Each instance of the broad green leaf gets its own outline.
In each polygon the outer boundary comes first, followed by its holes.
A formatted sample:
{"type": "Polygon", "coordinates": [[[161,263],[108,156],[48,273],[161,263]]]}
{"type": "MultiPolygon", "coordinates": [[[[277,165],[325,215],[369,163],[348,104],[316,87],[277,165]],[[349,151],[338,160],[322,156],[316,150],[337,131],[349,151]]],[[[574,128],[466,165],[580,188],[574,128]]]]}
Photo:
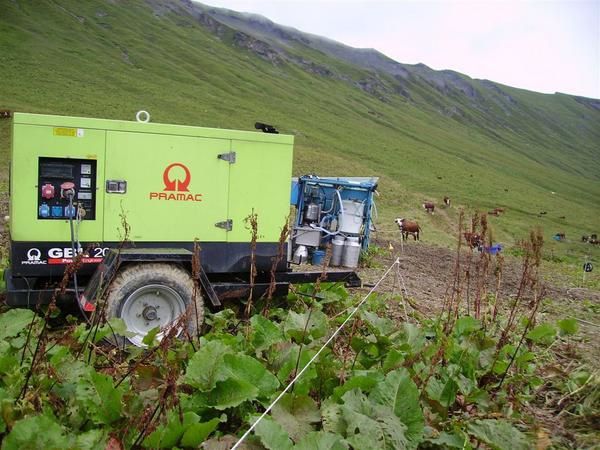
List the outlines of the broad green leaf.
{"type": "Polygon", "coordinates": [[[150,347],[155,346],[157,343],[156,337],[160,331],[160,326],[159,326],[152,328],[144,337],[142,341],[143,344],[150,347]]]}
{"type": "MultiPolygon", "coordinates": [[[[293,344],[293,346],[288,349],[280,369],[277,374],[277,378],[284,383],[290,379],[295,372],[296,368],[301,372],[302,369],[314,355],[315,351],[305,347],[300,350],[300,346],[293,344]],[[298,359],[298,355],[301,350],[300,357],[298,359]]],[[[301,378],[295,383],[294,392],[307,395],[311,388],[312,383],[317,377],[316,365],[311,365],[303,374],[301,378]]]]}
{"type": "Polygon", "coordinates": [[[504,420],[484,419],[472,422],[468,424],[468,432],[477,439],[485,443],[495,450],[525,450],[529,449],[533,446],[526,436],[508,422],[504,420]]]}
{"type": "Polygon", "coordinates": [[[295,445],[294,450],[346,450],[349,448],[343,437],[340,435],[322,431],[312,432],[307,435],[295,445]]]}
{"type": "Polygon", "coordinates": [[[457,336],[461,336],[464,335],[469,334],[480,329],[481,325],[480,321],[470,316],[465,316],[460,318],[456,321],[454,329],[457,336]]]}
{"type": "Polygon", "coordinates": [[[458,384],[446,375],[441,378],[434,376],[431,377],[426,387],[426,392],[431,399],[440,403],[443,407],[447,408],[452,405],[455,401],[458,388],[458,384]]]}
{"type": "Polygon", "coordinates": [[[359,375],[356,375],[350,378],[341,386],[336,387],[332,396],[333,400],[338,400],[347,392],[358,387],[363,393],[368,393],[380,382],[385,378],[381,372],[372,370],[373,371],[366,371],[359,375]]]}
{"type": "Polygon", "coordinates": [[[383,371],[387,373],[388,372],[400,366],[405,359],[404,354],[395,349],[391,349],[386,355],[383,364],[383,371]]]}
{"type": "Polygon", "coordinates": [[[322,426],[324,431],[336,434],[342,434],[346,432],[347,425],[343,418],[341,406],[330,398],[329,398],[322,402],[321,406],[322,426]]]}
{"type": "MultiPolygon", "coordinates": [[[[15,337],[22,332],[26,332],[32,321],[32,319],[35,314],[32,310],[26,309],[12,309],[0,314],[0,340],[15,337]]],[[[36,319],[41,321],[43,319],[36,319]]]]}
{"type": "Polygon", "coordinates": [[[408,371],[403,368],[391,372],[386,376],[385,381],[378,384],[369,396],[369,400],[379,404],[389,406],[406,427],[405,435],[411,444],[406,448],[416,448],[422,440],[423,436],[425,422],[419,399],[420,393],[416,385],[412,380],[408,371]]]}
{"type": "Polygon", "coordinates": [[[184,382],[203,391],[209,391],[215,387],[217,381],[219,380],[217,376],[223,364],[223,359],[224,355],[231,352],[231,349],[218,341],[209,341],[198,350],[191,358],[184,377],[184,382]]]}
{"type": "Polygon", "coordinates": [[[320,338],[326,335],[328,328],[327,316],[322,312],[318,310],[314,310],[301,313],[297,313],[293,311],[289,311],[288,315],[284,323],[284,332],[298,343],[308,343],[312,340],[320,338]]]}
{"type": "Polygon", "coordinates": [[[106,436],[104,431],[99,429],[92,429],[76,436],[75,448],[78,450],[98,450],[105,449],[106,447],[107,436],[106,436]]]}
{"type": "Polygon", "coordinates": [[[258,395],[262,397],[266,397],[273,393],[279,386],[279,380],[271,373],[257,360],[253,357],[241,354],[226,354],[223,358],[223,364],[218,368],[217,379],[222,380],[233,378],[249,383],[258,389],[258,395]]]}
{"type": "Polygon", "coordinates": [[[536,343],[549,344],[553,341],[556,335],[556,330],[552,325],[548,323],[544,323],[536,327],[527,333],[527,338],[532,341],[536,343]]]}
{"type": "Polygon", "coordinates": [[[559,327],[561,336],[562,335],[571,335],[577,333],[579,327],[577,322],[575,318],[571,318],[567,319],[559,320],[557,323],[559,327]]]}
{"type": "Polygon", "coordinates": [[[5,417],[10,417],[13,404],[14,400],[8,393],[4,388],[0,388],[0,433],[6,433],[6,428],[5,417]]]}
{"type": "Polygon", "coordinates": [[[70,446],[70,439],[65,433],[62,427],[53,419],[44,415],[38,415],[25,418],[16,422],[11,431],[4,439],[2,443],[2,450],[42,449],[49,450],[61,450],[70,446]]]}
{"type": "Polygon", "coordinates": [[[296,442],[308,433],[314,430],[313,424],[317,423],[321,421],[321,417],[319,409],[315,401],[308,396],[291,394],[287,394],[273,407],[271,417],[283,427],[291,438],[296,442]]]}
{"type": "Polygon", "coordinates": [[[293,448],[293,444],[285,430],[276,422],[269,417],[264,417],[257,425],[255,428],[255,435],[259,437],[263,445],[269,450],[290,450],[293,448]]]}
{"type": "Polygon", "coordinates": [[[117,420],[121,417],[122,405],[122,391],[114,387],[112,377],[94,372],[92,372],[89,378],[82,378],[76,387],[76,393],[77,401],[84,406],[91,420],[96,424],[109,424],[117,420]]]}
{"type": "Polygon", "coordinates": [[[445,432],[442,432],[437,438],[431,439],[426,440],[439,446],[443,446],[443,448],[457,448],[463,450],[469,450],[472,448],[469,442],[469,439],[467,435],[463,433],[458,434],[445,432]],[[459,434],[463,434],[462,436],[459,434]]]}
{"type": "Polygon", "coordinates": [[[271,321],[265,318],[260,314],[255,314],[250,320],[252,327],[251,343],[257,354],[269,348],[275,344],[283,341],[283,334],[278,326],[271,321]]]}
{"type": "Polygon", "coordinates": [[[361,313],[362,318],[367,322],[373,331],[376,331],[376,334],[383,336],[387,336],[397,330],[397,326],[391,319],[379,317],[377,314],[369,312],[368,310],[362,310],[361,313]]]}
{"type": "Polygon", "coordinates": [[[404,340],[409,346],[408,350],[410,354],[415,354],[422,350],[425,345],[426,341],[425,336],[421,328],[411,323],[407,322],[403,324],[403,331],[402,335],[404,340]]]}
{"type": "Polygon", "coordinates": [[[207,395],[207,400],[208,404],[218,410],[222,410],[237,406],[246,401],[257,399],[259,392],[258,388],[249,382],[238,378],[230,378],[226,380],[217,382],[215,388],[210,391],[207,395]]]}
{"type": "Polygon", "coordinates": [[[198,415],[192,412],[187,412],[183,414],[183,421],[179,420],[181,419],[177,411],[172,410],[167,413],[167,422],[161,425],[154,431],[145,438],[142,445],[147,448],[161,448],[170,449],[178,445],[179,442],[187,429],[194,424],[199,422],[200,419],[198,415]]]}
{"type": "MultiPolygon", "coordinates": [[[[97,329],[92,335],[94,342],[98,342],[107,337],[112,337],[114,333],[114,335],[129,337],[136,335],[127,329],[125,322],[120,318],[114,317],[109,319],[106,323],[97,329]]],[[[87,331],[83,333],[81,342],[85,339],[87,335],[87,331]]]]}
{"type": "Polygon", "coordinates": [[[407,428],[394,413],[390,407],[374,403],[357,389],[345,393],[342,399],[344,403],[341,407],[343,419],[347,425],[346,432],[346,441],[356,449],[379,449],[392,450],[413,447],[405,435],[407,428]]]}
{"type": "Polygon", "coordinates": [[[181,439],[181,446],[188,447],[198,448],[201,443],[205,441],[210,434],[215,430],[220,422],[226,421],[226,416],[222,414],[221,418],[214,418],[207,422],[201,423],[195,423],[189,426],[187,430],[184,433],[181,439]]]}

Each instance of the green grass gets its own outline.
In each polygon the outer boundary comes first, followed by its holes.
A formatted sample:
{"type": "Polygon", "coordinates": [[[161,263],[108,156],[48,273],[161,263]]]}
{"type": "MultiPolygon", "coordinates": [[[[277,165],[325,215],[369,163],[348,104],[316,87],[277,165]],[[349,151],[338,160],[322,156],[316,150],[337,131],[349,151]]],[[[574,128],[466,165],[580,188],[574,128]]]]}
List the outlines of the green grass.
{"type": "MultiPolygon", "coordinates": [[[[542,226],[547,238],[563,230],[574,244],[555,248],[557,253],[578,257],[589,251],[597,260],[600,251],[576,242],[582,234],[596,233],[600,214],[600,113],[565,95],[545,95],[504,87],[517,104],[508,113],[494,101],[494,94],[472,81],[483,103],[476,105],[467,96],[445,95],[417,77],[406,81],[412,100],[390,93],[384,102],[352,85],[355,80],[370,78],[374,74],[298,44],[290,52],[330,68],[337,74],[347,75],[348,81],[311,74],[292,63],[273,64],[231,44],[231,29],[219,39],[182,11],[155,15],[150,5],[169,4],[169,0],[149,2],[134,1],[123,4],[110,2],[63,0],[53,2],[20,0],[3,4],[0,14],[0,107],[20,111],[126,119],[133,119],[137,109],[150,110],[153,121],[250,130],[255,120],[276,124],[282,132],[296,134],[294,175],[312,172],[323,175],[380,176],[380,230],[394,230],[393,218],[399,215],[419,219],[424,229],[424,240],[443,245],[453,245],[459,204],[469,210],[507,207],[505,216],[490,219],[497,241],[511,243],[527,235],[532,226],[542,226]],[[440,203],[444,194],[453,198],[453,207],[430,217],[419,206],[426,198],[440,203]],[[463,116],[449,117],[439,112],[452,106],[461,109],[463,116]],[[536,213],[548,211],[542,218],[536,213]]],[[[0,121],[0,189],[6,193],[9,147],[9,121],[0,121]]],[[[387,75],[379,76],[384,86],[393,89],[393,80],[387,75]]]]}

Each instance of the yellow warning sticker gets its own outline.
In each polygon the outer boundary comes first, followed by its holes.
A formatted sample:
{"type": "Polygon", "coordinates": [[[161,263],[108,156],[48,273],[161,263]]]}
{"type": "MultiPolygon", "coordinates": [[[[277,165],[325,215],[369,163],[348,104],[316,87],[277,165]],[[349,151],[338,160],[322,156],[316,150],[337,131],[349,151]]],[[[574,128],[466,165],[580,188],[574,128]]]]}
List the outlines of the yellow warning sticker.
{"type": "Polygon", "coordinates": [[[60,136],[77,137],[77,129],[73,128],[54,128],[54,130],[53,134],[56,136],[60,136]]]}

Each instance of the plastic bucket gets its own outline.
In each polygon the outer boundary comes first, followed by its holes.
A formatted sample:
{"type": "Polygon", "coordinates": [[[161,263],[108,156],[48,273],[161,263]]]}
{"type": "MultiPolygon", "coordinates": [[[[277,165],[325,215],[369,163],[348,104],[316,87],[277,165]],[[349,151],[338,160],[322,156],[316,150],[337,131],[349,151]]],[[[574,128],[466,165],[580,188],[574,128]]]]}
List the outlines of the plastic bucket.
{"type": "Polygon", "coordinates": [[[323,250],[316,250],[313,252],[312,259],[312,264],[315,265],[320,265],[322,264],[325,257],[325,251],[323,250]]]}
{"type": "Polygon", "coordinates": [[[355,200],[342,200],[343,209],[343,213],[340,212],[339,217],[339,225],[338,230],[343,233],[354,234],[358,234],[363,223],[363,219],[365,204],[364,202],[355,200]]]}

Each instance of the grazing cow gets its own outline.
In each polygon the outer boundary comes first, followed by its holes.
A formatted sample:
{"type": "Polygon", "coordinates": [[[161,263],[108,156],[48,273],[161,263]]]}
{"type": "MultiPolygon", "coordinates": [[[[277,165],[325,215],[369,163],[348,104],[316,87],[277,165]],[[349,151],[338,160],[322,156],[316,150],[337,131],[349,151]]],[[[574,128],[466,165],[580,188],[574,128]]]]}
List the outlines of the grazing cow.
{"type": "Polygon", "coordinates": [[[435,207],[434,203],[430,202],[426,202],[422,205],[428,214],[429,213],[434,214],[435,207]]]}
{"type": "Polygon", "coordinates": [[[496,207],[495,209],[494,207],[494,211],[498,213],[499,214],[503,214],[505,211],[505,209],[500,207],[496,207]]]}
{"type": "Polygon", "coordinates": [[[463,235],[467,244],[472,248],[478,248],[482,247],[483,241],[480,234],[473,232],[464,232],[463,235]]]}
{"type": "Polygon", "coordinates": [[[491,210],[493,211],[488,211],[487,214],[490,215],[499,216],[500,214],[500,212],[496,210],[491,210]]]}
{"type": "Polygon", "coordinates": [[[581,242],[588,242],[591,238],[590,236],[584,235],[581,238],[581,242]]]}
{"type": "Polygon", "coordinates": [[[560,216],[559,219],[566,219],[566,216],[560,216]]]}
{"type": "Polygon", "coordinates": [[[7,119],[12,117],[12,112],[9,110],[0,110],[0,119],[7,119]]]}
{"type": "Polygon", "coordinates": [[[398,218],[394,220],[398,226],[401,232],[402,238],[405,242],[408,238],[408,234],[412,235],[414,240],[420,240],[419,235],[421,228],[417,221],[412,221],[402,218],[398,218]]]}
{"type": "Polygon", "coordinates": [[[451,201],[449,197],[448,196],[444,196],[443,200],[443,204],[444,203],[446,207],[450,207],[451,201]]]}
{"type": "Polygon", "coordinates": [[[545,211],[541,211],[540,213],[539,211],[539,215],[545,215],[548,213],[545,211]]]}

